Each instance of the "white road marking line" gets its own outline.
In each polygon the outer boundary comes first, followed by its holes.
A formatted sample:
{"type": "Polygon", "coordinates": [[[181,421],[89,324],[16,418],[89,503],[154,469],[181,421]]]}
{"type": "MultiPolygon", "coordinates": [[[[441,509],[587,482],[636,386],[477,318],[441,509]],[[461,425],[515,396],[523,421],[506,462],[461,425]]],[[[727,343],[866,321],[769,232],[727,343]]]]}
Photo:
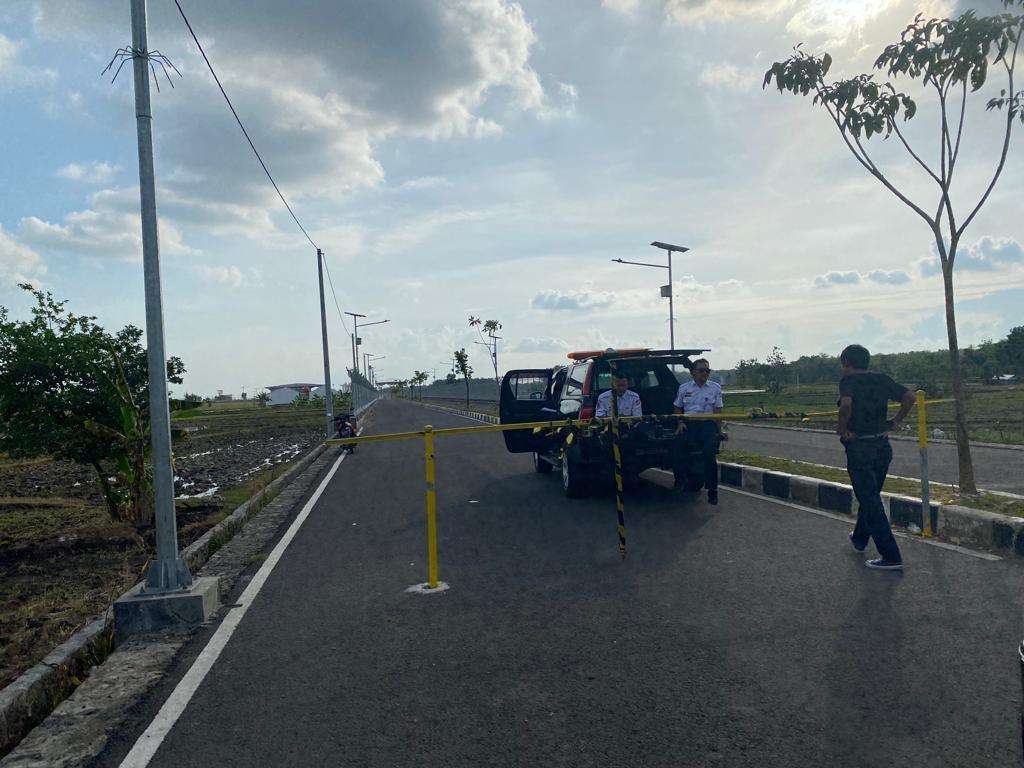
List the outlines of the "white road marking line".
{"type": "MultiPolygon", "coordinates": [[[[784,500],[769,496],[757,494],[728,486],[720,486],[720,490],[724,490],[734,493],[796,509],[843,522],[853,527],[855,521],[846,516],[797,504],[784,500]]],[[[972,550],[956,545],[932,539],[927,539],[900,531],[894,530],[894,535],[899,538],[948,550],[988,561],[998,561],[1004,558],[989,553],[972,550]]]]}
{"type": "Polygon", "coordinates": [[[166,737],[188,705],[191,699],[225,647],[244,616],[333,477],[341,463],[349,454],[342,452],[327,474],[241,595],[235,607],[228,612],[212,637],[183,678],[179,682],[152,722],[122,762],[119,768],[146,768],[166,737]]]}

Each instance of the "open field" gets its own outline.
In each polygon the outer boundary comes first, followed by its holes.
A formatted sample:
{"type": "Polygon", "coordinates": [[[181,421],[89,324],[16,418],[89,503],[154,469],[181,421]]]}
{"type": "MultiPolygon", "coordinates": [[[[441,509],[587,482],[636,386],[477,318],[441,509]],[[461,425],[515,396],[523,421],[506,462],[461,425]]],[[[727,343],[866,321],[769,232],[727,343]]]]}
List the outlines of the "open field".
{"type": "MultiPolygon", "coordinates": [[[[5,638],[0,651],[0,688],[31,666],[141,578],[153,544],[152,530],[136,532],[129,526],[109,520],[90,469],[46,459],[12,460],[0,457],[0,637],[5,638]]],[[[179,497],[179,536],[182,546],[191,543],[284,470],[291,461],[311,449],[322,437],[323,413],[304,409],[208,410],[198,417],[175,419],[175,426],[187,429],[188,437],[175,445],[176,493],[179,497]]]]}
{"type": "MultiPolygon", "coordinates": [[[[1024,444],[1024,386],[973,386],[968,388],[968,427],[972,441],[1014,444],[1024,444]]],[[[799,387],[786,387],[778,396],[767,393],[726,395],[726,413],[747,414],[754,409],[781,414],[787,412],[808,413],[830,411],[836,409],[837,391],[835,385],[814,385],[799,387]]],[[[946,438],[954,438],[952,402],[928,406],[928,430],[939,429],[946,438]]],[[[831,429],[835,427],[835,419],[823,418],[812,421],[808,426],[831,429]]],[[[915,433],[916,421],[904,425],[904,432],[915,433]]],[[[948,397],[945,393],[936,394],[928,393],[929,400],[948,397]]]]}

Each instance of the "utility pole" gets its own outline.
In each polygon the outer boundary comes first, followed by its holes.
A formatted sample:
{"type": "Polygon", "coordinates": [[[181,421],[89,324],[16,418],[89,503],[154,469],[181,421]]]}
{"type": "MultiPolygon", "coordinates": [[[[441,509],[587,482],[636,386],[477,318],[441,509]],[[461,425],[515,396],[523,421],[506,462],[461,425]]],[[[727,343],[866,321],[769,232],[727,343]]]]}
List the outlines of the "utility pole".
{"type": "Polygon", "coordinates": [[[499,401],[500,399],[500,379],[498,369],[498,362],[497,341],[503,337],[491,336],[490,337],[492,341],[493,349],[492,348],[493,365],[495,373],[495,377],[496,385],[499,389],[499,401]]]}
{"type": "Polygon", "coordinates": [[[323,252],[318,247],[317,257],[321,328],[323,353],[324,378],[325,382],[325,434],[328,439],[333,436],[333,392],[331,383],[329,353],[323,274],[323,252]]]}
{"type": "Polygon", "coordinates": [[[358,322],[359,318],[365,318],[366,315],[352,312],[344,312],[351,316],[354,324],[352,336],[352,359],[353,363],[352,368],[353,372],[358,373],[359,369],[358,360],[358,354],[357,350],[360,341],[358,337],[358,322]]]}
{"type": "Polygon", "coordinates": [[[153,477],[155,494],[156,556],[146,576],[145,590],[148,594],[190,589],[193,579],[185,562],[179,555],[171,457],[171,444],[159,250],[149,76],[150,70],[146,8],[146,0],[131,0],[132,50],[139,162],[141,218],[145,296],[146,332],[153,477]]]}

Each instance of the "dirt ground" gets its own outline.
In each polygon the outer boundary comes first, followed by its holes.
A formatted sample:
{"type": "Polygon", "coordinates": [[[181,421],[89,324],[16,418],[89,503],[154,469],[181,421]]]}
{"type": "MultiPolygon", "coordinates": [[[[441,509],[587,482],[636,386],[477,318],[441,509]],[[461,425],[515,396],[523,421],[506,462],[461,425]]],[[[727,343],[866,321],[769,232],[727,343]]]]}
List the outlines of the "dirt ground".
{"type": "MultiPolygon", "coordinates": [[[[0,689],[35,663],[137,581],[144,572],[152,546],[152,531],[135,532],[131,527],[109,520],[91,468],[46,459],[12,460],[0,456],[0,689]]],[[[285,465],[313,448],[322,437],[322,413],[289,409],[254,409],[240,413],[212,413],[174,421],[174,425],[186,429],[187,437],[175,444],[175,491],[178,501],[179,536],[182,547],[194,541],[252,493],[282,471],[285,465]]]]}

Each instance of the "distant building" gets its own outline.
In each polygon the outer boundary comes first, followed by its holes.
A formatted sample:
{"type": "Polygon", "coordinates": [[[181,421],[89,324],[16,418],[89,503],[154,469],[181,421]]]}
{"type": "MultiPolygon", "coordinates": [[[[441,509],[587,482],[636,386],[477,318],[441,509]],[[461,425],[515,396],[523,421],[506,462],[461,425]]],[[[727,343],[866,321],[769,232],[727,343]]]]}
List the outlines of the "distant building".
{"type": "Polygon", "coordinates": [[[997,384],[1014,384],[1018,382],[1018,377],[1013,374],[1004,374],[993,377],[993,382],[997,384]]]}
{"type": "Polygon", "coordinates": [[[274,385],[266,387],[269,393],[268,405],[291,405],[297,396],[306,399],[313,395],[322,394],[324,388],[323,385],[308,383],[291,383],[293,384],[274,385]]]}

